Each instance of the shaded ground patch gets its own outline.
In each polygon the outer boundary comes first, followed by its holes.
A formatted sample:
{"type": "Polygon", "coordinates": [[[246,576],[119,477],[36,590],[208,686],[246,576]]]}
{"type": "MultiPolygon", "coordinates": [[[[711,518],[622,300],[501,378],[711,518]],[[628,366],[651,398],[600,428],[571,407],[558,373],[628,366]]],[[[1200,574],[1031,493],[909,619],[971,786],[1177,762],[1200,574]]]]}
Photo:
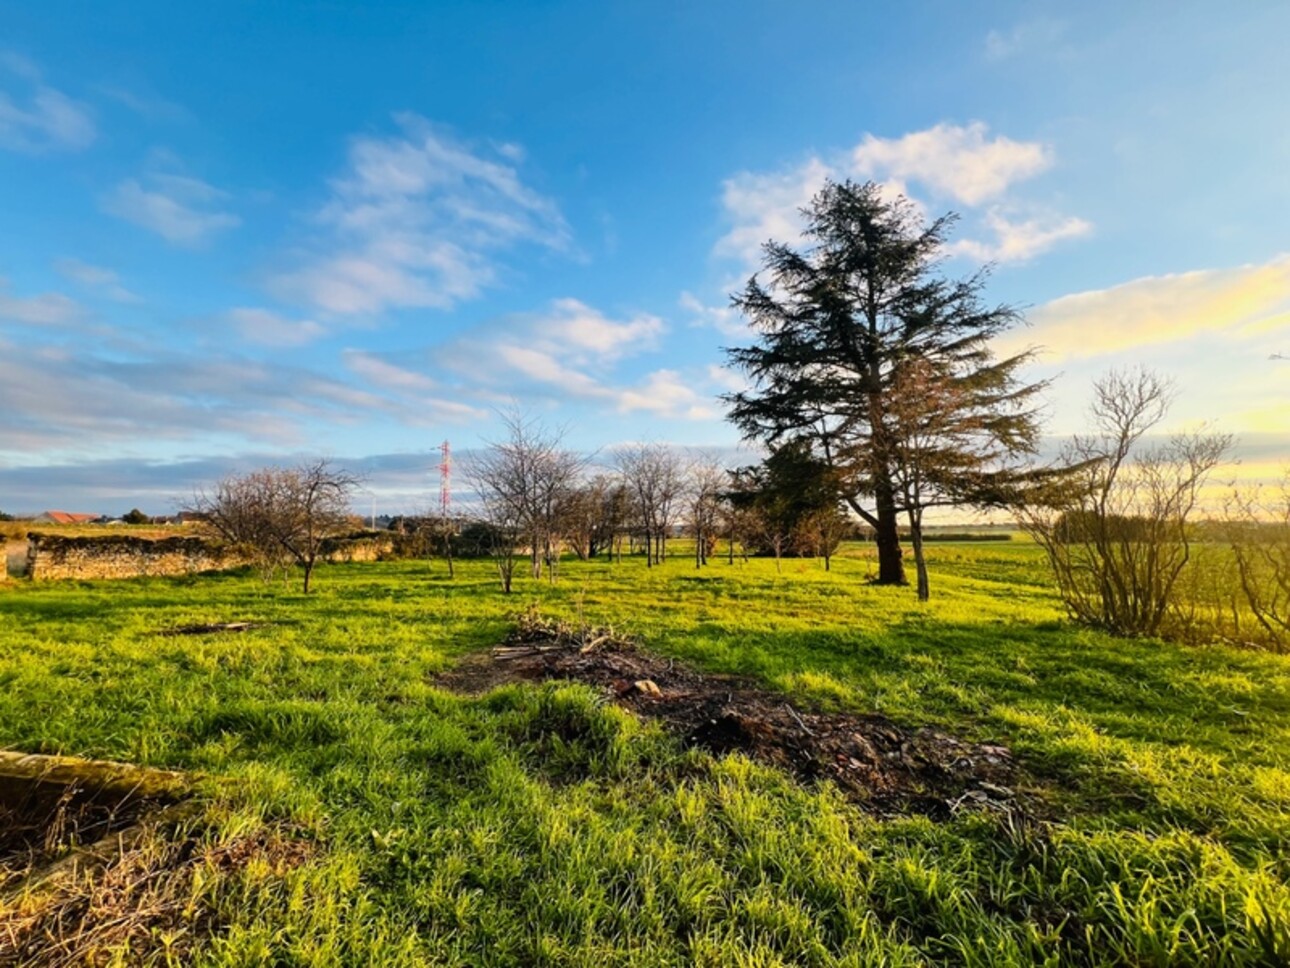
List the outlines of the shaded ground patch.
{"type": "Polygon", "coordinates": [[[145,817],[176,806],[190,795],[189,782],[179,773],[145,769],[128,764],[63,757],[31,755],[0,751],[0,887],[20,871],[35,869],[67,852],[87,848],[111,835],[134,826],[145,817]]]}
{"type": "Polygon", "coordinates": [[[236,621],[224,623],[193,624],[168,628],[160,630],[155,634],[162,636],[205,635],[229,632],[238,633],[269,626],[274,623],[250,621],[236,621]]]}
{"type": "Polygon", "coordinates": [[[115,954],[129,951],[128,963],[141,963],[154,953],[181,964],[197,942],[221,928],[210,898],[222,880],[253,864],[277,877],[309,859],[314,845],[282,829],[262,827],[221,842],[204,832],[189,782],[182,774],[141,768],[127,764],[0,752],[0,965],[72,965],[109,963],[115,954]]]}
{"type": "Polygon", "coordinates": [[[660,720],[686,744],[720,754],[738,752],[788,771],[802,781],[831,780],[856,802],[877,814],[920,813],[943,819],[965,809],[1033,813],[1016,790],[1020,775],[1010,750],[998,745],[970,743],[929,728],[910,729],[882,716],[819,712],[795,708],[787,697],[742,678],[702,673],[680,663],[651,654],[609,629],[581,629],[561,622],[549,622],[531,613],[523,616],[503,646],[467,657],[437,682],[460,693],[478,694],[509,683],[566,680],[597,686],[614,702],[642,716],[660,720]]]}

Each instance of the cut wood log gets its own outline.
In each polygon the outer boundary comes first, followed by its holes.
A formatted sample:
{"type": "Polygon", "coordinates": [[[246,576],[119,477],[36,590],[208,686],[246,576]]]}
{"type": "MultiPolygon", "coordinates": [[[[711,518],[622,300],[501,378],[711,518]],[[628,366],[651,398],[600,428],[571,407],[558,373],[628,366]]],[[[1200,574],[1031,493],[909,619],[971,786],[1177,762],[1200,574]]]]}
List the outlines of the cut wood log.
{"type": "Polygon", "coordinates": [[[180,772],[151,769],[121,762],[89,760],[79,758],[0,751],[0,802],[23,795],[33,785],[73,787],[90,795],[130,797],[140,799],[177,800],[188,794],[191,787],[191,780],[180,772]]]}

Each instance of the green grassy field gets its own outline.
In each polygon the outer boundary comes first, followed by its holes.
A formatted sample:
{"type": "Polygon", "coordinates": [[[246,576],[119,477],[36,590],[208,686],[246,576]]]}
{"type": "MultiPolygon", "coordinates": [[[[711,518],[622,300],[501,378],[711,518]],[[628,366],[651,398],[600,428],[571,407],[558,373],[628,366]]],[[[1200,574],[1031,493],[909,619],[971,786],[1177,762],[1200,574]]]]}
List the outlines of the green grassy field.
{"type": "Polygon", "coordinates": [[[522,581],[515,596],[501,596],[487,562],[461,562],[452,582],[437,562],[327,566],[310,597],[245,576],[0,586],[0,747],[121,759],[206,775],[208,838],[228,838],[262,823],[287,824],[318,845],[313,860],[282,877],[255,865],[195,884],[194,904],[215,912],[223,928],[183,960],[202,964],[345,965],[1280,965],[1290,960],[1290,657],[1111,638],[1066,624],[1036,548],[1020,541],[931,545],[933,601],[919,606],[911,590],[865,586],[871,564],[853,547],[826,574],[818,562],[716,562],[700,572],[681,557],[651,571],[641,561],[566,563],[559,585],[522,581]],[[940,823],[916,816],[881,820],[862,813],[829,787],[805,788],[767,766],[690,750],[578,685],[511,686],[477,699],[438,690],[432,678],[462,656],[500,641],[516,612],[534,602],[549,615],[616,626],[655,650],[712,671],[748,673],[807,707],[883,714],[1014,748],[1046,819],[1028,824],[972,813],[940,823]],[[241,635],[164,638],[153,633],[167,626],[238,619],[276,623],[241,635]]]}

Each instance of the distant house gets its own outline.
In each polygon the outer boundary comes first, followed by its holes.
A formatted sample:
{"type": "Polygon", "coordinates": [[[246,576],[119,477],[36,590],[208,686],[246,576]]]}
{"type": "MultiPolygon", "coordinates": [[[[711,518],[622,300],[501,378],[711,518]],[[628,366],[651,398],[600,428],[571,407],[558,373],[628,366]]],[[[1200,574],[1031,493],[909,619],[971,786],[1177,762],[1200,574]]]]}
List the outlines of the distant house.
{"type": "Polygon", "coordinates": [[[38,522],[60,524],[80,524],[98,521],[102,515],[89,513],[76,513],[57,510],[51,510],[43,513],[33,520],[38,522]]]}

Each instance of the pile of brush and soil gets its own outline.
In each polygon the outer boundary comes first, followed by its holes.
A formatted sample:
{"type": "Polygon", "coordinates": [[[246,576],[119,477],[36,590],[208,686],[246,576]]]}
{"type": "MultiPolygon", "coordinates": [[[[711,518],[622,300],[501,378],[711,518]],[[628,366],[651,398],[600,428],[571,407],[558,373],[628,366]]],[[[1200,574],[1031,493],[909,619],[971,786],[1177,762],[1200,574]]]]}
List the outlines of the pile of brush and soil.
{"type": "Polygon", "coordinates": [[[918,812],[941,819],[966,808],[1016,812],[1020,806],[1016,786],[1020,776],[1010,751],[1004,746],[969,742],[930,728],[909,728],[880,715],[821,712],[794,706],[786,695],[768,690],[745,678],[702,673],[680,663],[650,653],[612,629],[580,627],[530,614],[523,615],[503,645],[468,658],[438,681],[459,692],[480,693],[512,682],[558,680],[576,681],[600,688],[614,702],[642,716],[659,720],[688,746],[703,748],[717,754],[737,752],[783,769],[808,782],[830,779],[856,802],[880,814],[918,812]]]}

